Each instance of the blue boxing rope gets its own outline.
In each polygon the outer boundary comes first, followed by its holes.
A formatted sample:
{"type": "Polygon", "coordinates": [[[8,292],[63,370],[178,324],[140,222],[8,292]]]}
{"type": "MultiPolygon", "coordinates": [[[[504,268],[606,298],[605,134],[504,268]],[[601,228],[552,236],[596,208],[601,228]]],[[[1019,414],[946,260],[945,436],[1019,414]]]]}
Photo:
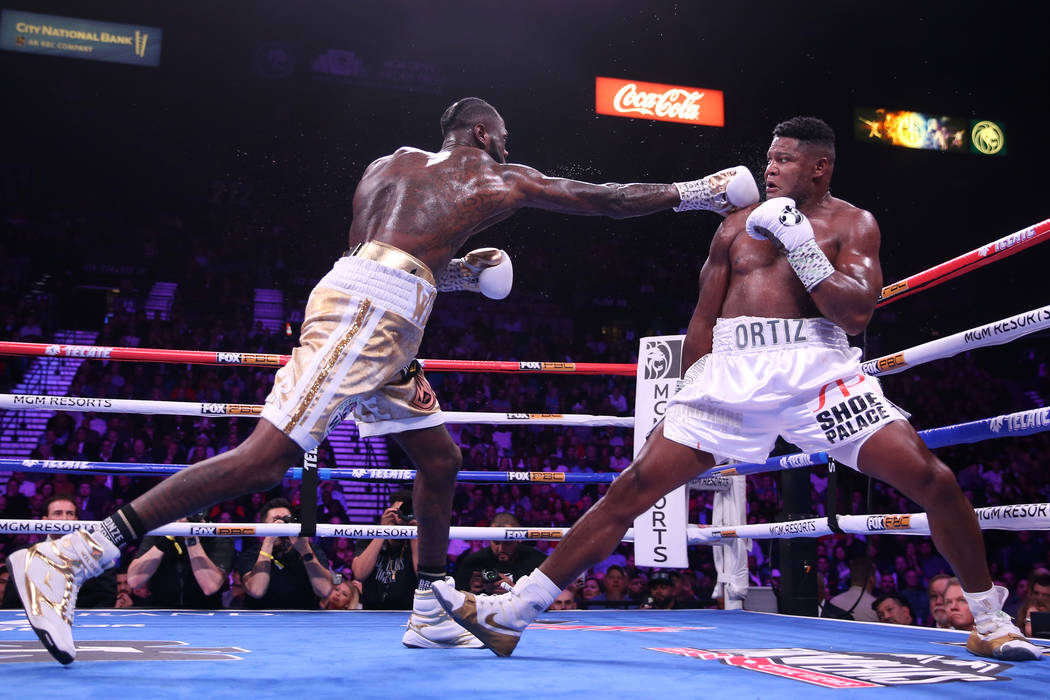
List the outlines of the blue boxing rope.
{"type": "MultiPolygon", "coordinates": [[[[919,435],[930,449],[979,442],[993,438],[1025,436],[1050,431],[1050,407],[991,417],[971,422],[920,431],[919,435]]],[[[29,472],[73,472],[91,474],[122,474],[138,476],[153,476],[173,474],[192,465],[99,462],[60,460],[27,460],[0,458],[0,469],[29,472]]],[[[518,472],[460,471],[457,480],[469,483],[611,483],[619,473],[518,472]]],[[[810,454],[800,453],[769,458],[761,463],[745,463],[717,466],[698,476],[701,480],[734,475],[744,475],[814,466],[827,463],[827,455],[824,451],[810,454]]],[[[369,468],[320,468],[318,478],[363,481],[412,481],[417,471],[411,469],[369,468]]],[[[292,468],[284,476],[291,478],[301,478],[302,468],[292,468]]]]}
{"type": "MultiPolygon", "coordinates": [[[[1050,407],[1002,415],[970,422],[920,431],[918,435],[931,450],[954,445],[974,443],[996,438],[1025,436],[1050,431],[1050,407]]],[[[735,464],[715,467],[701,474],[701,478],[718,476],[745,475],[803,467],[828,462],[825,451],[811,454],[794,454],[770,459],[760,464],[735,464]]]]}
{"type": "MultiPolygon", "coordinates": [[[[161,476],[174,474],[193,465],[182,464],[128,463],[61,460],[43,460],[0,458],[0,469],[39,473],[72,472],[86,474],[102,474],[138,476],[161,476]]],[[[512,472],[460,471],[456,480],[472,483],[611,483],[618,473],[598,473],[535,472],[519,471],[512,472]]],[[[318,477],[323,480],[335,479],[371,482],[412,481],[415,477],[416,469],[378,468],[318,468],[318,477]]],[[[300,466],[284,472],[286,478],[301,479],[303,470],[300,466]]]]}

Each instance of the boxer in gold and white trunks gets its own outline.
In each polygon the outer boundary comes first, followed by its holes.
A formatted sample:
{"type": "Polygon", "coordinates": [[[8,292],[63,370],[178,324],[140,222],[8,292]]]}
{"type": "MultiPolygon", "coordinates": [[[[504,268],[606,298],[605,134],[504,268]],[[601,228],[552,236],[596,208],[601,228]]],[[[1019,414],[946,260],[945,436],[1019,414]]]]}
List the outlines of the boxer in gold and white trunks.
{"type": "Polygon", "coordinates": [[[961,580],[976,623],[966,647],[975,654],[1010,660],[1041,659],[1041,652],[1026,640],[1002,610],[1007,589],[992,585],[977,517],[949,468],[928,449],[902,414],[883,398],[878,381],[861,373],[859,351],[849,348],[845,334],[860,334],[870,321],[883,282],[879,258],[880,232],[873,215],[829,194],[835,160],[834,131],[818,118],[798,117],[777,125],[767,157],[765,203],[728,215],[716,233],[699,279],[700,295],[683,344],[683,364],[690,366],[681,392],[669,402],[666,419],[653,432],[635,462],[619,475],[602,498],[577,522],[548,559],[506,595],[476,597],[439,581],[432,586],[440,604],[490,648],[500,655],[510,654],[526,626],[579,574],[611,553],[635,519],[665,494],[714,466],[716,458],[733,457],[750,461],[764,461],[778,433],[805,450],[824,451],[865,473],[883,480],[925,509],[935,544],[961,580]]]}
{"type": "Polygon", "coordinates": [[[468,97],[451,105],[441,118],[443,141],[437,153],[405,146],[369,165],[354,193],[349,255],[338,261],[312,292],[306,311],[300,343],[290,363],[279,372],[257,427],[241,446],[179,472],[103,521],[101,533],[74,532],[46,548],[38,546],[16,552],[8,560],[32,628],[57,661],[70,664],[76,654],[71,630],[76,593],[81,582],[116,564],[120,546],[135,541],[150,530],[220,501],[270,488],[340,421],[352,412],[362,435],[391,434],[418,469],[412,495],[419,534],[418,587],[404,644],[413,647],[480,646],[480,642],[449,618],[435,600],[430,584],[445,577],[451,506],[462,454],[444,427],[437,399],[413,362],[437,291],[473,290],[495,299],[508,295],[512,282],[511,260],[503,251],[487,248],[452,257],[470,237],[528,207],[570,214],[627,218],[673,209],[677,211],[708,210],[724,215],[758,201],[757,185],[745,167],[730,168],[694,181],[666,184],[595,184],[546,176],[531,167],[507,163],[507,127],[497,111],[483,100],[468,97]]]}
{"type": "Polygon", "coordinates": [[[313,289],[307,302],[299,346],[293,350],[291,361],[277,372],[274,387],[266,401],[262,416],[306,451],[315,448],[333,428],[352,413],[362,437],[440,426],[444,421],[436,397],[414,359],[436,296],[436,282],[429,268],[413,256],[385,243],[370,241],[359,245],[338,261],[313,289]]]}

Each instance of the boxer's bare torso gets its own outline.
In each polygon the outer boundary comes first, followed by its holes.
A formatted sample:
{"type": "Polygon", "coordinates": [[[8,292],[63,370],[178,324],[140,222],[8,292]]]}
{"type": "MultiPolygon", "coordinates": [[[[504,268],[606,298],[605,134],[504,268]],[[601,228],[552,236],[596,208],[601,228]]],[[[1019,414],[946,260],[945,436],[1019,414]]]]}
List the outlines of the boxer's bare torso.
{"type": "Polygon", "coordinates": [[[387,243],[415,256],[437,273],[469,237],[507,218],[523,206],[579,215],[603,215],[617,218],[643,215],[671,208],[680,202],[678,192],[671,184],[595,184],[545,176],[529,166],[500,163],[486,151],[470,145],[448,144],[435,153],[405,146],[369,165],[353,198],[354,217],[349,234],[350,247],[371,240],[387,243]]]}
{"type": "Polygon", "coordinates": [[[717,318],[748,316],[775,318],[825,317],[839,325],[849,334],[860,334],[870,319],[883,281],[879,259],[880,231],[872,214],[832,195],[821,182],[790,175],[794,162],[804,161],[806,154],[794,139],[777,139],[770,148],[768,170],[783,176],[767,176],[767,196],[791,196],[811,223],[817,243],[839,273],[821,282],[811,293],[807,292],[784,254],[770,241],[751,238],[745,230],[746,219],[755,206],[728,215],[713,238],[709,254],[700,275],[700,296],[686,336],[684,360],[687,366],[711,351],[712,331],[717,318]]]}

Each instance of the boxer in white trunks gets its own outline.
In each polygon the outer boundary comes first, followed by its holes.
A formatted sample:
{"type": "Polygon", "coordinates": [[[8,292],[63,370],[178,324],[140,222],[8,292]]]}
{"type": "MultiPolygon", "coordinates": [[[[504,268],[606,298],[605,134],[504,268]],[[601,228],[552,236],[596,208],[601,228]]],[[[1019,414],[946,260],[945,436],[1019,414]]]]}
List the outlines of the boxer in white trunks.
{"type": "Polygon", "coordinates": [[[439,404],[414,359],[437,291],[471,290],[496,299],[508,295],[512,282],[511,262],[504,252],[489,247],[451,258],[470,237],[505,219],[521,208],[538,208],[561,213],[627,218],[665,211],[709,210],[723,215],[759,201],[757,185],[745,167],[730,168],[694,181],[666,184],[595,184],[546,176],[531,167],[507,163],[507,129],[497,110],[479,98],[465,98],[448,107],[441,119],[443,143],[436,153],[405,146],[369,165],[354,195],[349,251],[316,286],[308,300],[300,341],[289,364],[280,370],[257,427],[241,446],[179,472],[103,521],[97,533],[78,532],[13,554],[7,561],[31,626],[54,658],[65,665],[73,661],[76,653],[71,627],[79,584],[119,561],[119,547],[137,540],[150,530],[215,503],[249,493],[268,490],[339,422],[352,412],[362,435],[391,434],[418,468],[412,496],[419,529],[418,590],[403,644],[412,647],[457,647],[482,645],[444,613],[429,587],[445,576],[451,506],[461,454],[444,426],[439,404]]]}
{"type": "Polygon", "coordinates": [[[862,333],[873,313],[882,284],[879,229],[873,215],[829,194],[835,159],[834,131],[820,119],[798,117],[776,126],[765,169],[767,202],[728,215],[716,233],[699,279],[700,294],[683,346],[684,385],[668,404],[665,420],[654,430],[636,461],[616,478],[605,496],[580,519],[546,561],[508,594],[475,597],[440,582],[433,587],[440,604],[498,655],[510,655],[524,629],[579,574],[611,553],[633,521],[665,494],[727,458],[753,462],[764,461],[779,434],[806,451],[826,451],[835,459],[890,484],[926,510],[934,542],[962,582],[977,624],[966,645],[974,653],[1012,661],[1042,657],[1001,610],[1008,591],[991,583],[979,522],[950,469],[930,452],[898,409],[884,398],[878,380],[861,373],[860,350],[849,347],[846,336],[862,333]]]}

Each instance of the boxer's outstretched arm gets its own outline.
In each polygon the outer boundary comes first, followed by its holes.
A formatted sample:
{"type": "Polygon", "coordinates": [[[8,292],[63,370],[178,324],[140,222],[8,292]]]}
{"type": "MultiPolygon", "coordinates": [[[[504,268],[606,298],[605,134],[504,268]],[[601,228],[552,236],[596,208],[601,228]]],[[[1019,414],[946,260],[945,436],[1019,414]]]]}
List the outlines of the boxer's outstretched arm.
{"type": "Polygon", "coordinates": [[[537,208],[567,214],[605,216],[618,219],[645,215],[669,209],[680,204],[680,194],[673,184],[652,184],[644,183],[622,184],[615,183],[597,184],[562,178],[549,177],[530,167],[519,165],[503,166],[503,178],[508,188],[511,200],[521,207],[537,208]]]}

